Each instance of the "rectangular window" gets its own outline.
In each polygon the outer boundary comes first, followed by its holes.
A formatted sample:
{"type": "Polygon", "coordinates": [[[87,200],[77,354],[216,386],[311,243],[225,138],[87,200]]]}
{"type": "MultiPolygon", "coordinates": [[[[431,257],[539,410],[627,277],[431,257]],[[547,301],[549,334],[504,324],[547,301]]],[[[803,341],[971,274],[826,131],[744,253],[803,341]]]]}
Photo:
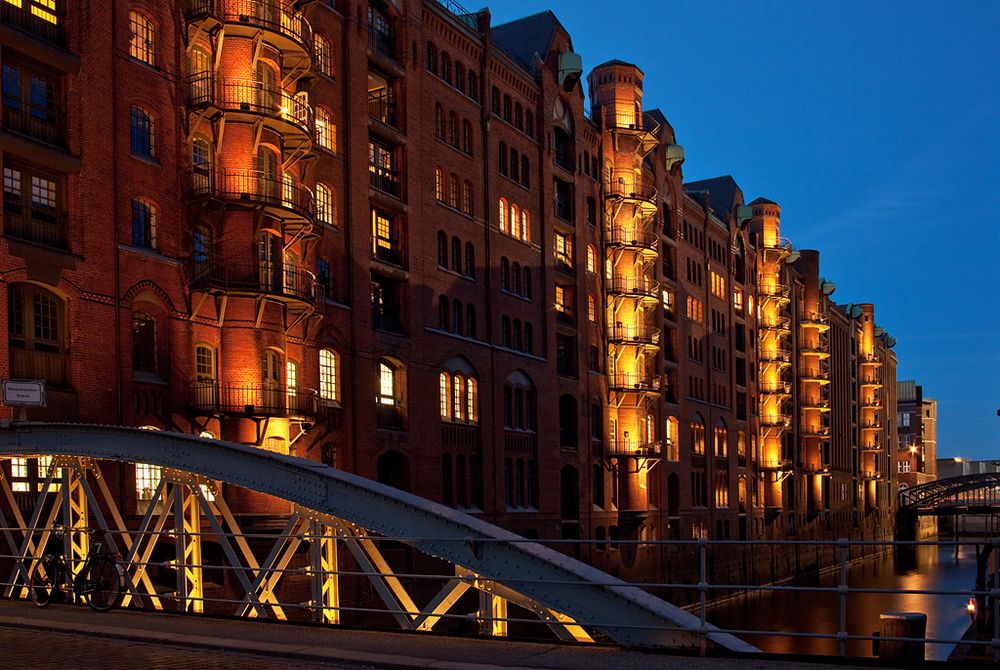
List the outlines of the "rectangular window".
{"type": "Polygon", "coordinates": [[[146,502],[151,501],[158,485],[161,479],[161,469],[159,466],[142,463],[136,463],[135,468],[135,484],[137,497],[139,501],[146,502]]]}
{"type": "Polygon", "coordinates": [[[64,249],[65,245],[62,223],[63,217],[60,208],[60,183],[46,175],[36,173],[16,167],[8,166],[3,169],[3,191],[4,229],[6,235],[64,249]]]}
{"type": "Polygon", "coordinates": [[[692,296],[688,296],[687,301],[687,317],[691,320],[699,323],[703,323],[704,316],[703,315],[703,306],[700,300],[697,299],[692,296]]]}
{"type": "Polygon", "coordinates": [[[565,269],[571,269],[573,266],[573,244],[572,237],[555,231],[554,236],[554,251],[557,267],[561,267],[565,269]]]}
{"type": "Polygon", "coordinates": [[[742,312],[743,308],[743,290],[739,288],[734,288],[733,299],[733,304],[736,311],[742,312]]]}
{"type": "Polygon", "coordinates": [[[710,273],[710,280],[711,292],[713,296],[721,300],[726,300],[726,281],[724,277],[712,271],[710,273]]]}

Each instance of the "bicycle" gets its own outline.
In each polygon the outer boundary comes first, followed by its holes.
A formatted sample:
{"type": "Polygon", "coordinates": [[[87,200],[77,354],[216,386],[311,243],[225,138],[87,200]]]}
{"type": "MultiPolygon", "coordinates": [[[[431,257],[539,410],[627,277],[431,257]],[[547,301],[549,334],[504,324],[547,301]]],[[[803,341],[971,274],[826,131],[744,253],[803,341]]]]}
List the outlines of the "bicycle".
{"type": "MultiPolygon", "coordinates": [[[[48,553],[43,555],[30,579],[29,594],[34,604],[40,608],[49,605],[56,592],[71,592],[74,596],[82,598],[94,611],[107,612],[121,602],[123,573],[113,554],[106,549],[104,541],[97,538],[99,529],[88,529],[89,551],[83,565],[75,577],[61,553],[48,553]]],[[[56,537],[61,537],[62,533],[56,530],[56,537]]]]}

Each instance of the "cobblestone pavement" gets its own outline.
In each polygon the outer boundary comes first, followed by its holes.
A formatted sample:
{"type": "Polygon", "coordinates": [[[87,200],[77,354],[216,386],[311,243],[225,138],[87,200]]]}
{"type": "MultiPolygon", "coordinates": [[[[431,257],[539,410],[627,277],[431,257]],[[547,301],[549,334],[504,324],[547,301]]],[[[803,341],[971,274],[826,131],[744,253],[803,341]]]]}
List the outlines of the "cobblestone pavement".
{"type": "Polygon", "coordinates": [[[324,668],[335,670],[345,667],[318,661],[303,661],[283,660],[261,655],[237,653],[228,650],[191,648],[168,644],[154,644],[86,635],[24,629],[8,626],[0,626],[0,666],[20,670],[49,669],[70,670],[136,670],[197,669],[226,670],[303,670],[307,668],[324,668]]]}

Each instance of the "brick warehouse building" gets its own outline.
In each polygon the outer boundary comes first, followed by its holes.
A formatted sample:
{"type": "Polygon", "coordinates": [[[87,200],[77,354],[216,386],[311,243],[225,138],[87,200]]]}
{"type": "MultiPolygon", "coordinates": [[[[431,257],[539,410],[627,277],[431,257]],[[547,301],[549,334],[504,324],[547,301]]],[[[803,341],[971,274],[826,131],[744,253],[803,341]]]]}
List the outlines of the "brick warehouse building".
{"type": "MultiPolygon", "coordinates": [[[[780,234],[780,207],[761,197],[748,205],[732,177],[682,183],[683,152],[662,112],[643,108],[643,72],[635,65],[613,60],[590,71],[587,108],[581,60],[551,11],[493,27],[487,10],[472,15],[450,2],[228,0],[63,2],[51,0],[0,0],[3,91],[4,234],[0,241],[0,296],[8,337],[0,339],[0,378],[45,378],[49,407],[28,412],[31,419],[112,423],[204,434],[316,459],[452,505],[531,537],[596,540],[578,552],[601,568],[656,570],[662,556],[616,543],[621,539],[879,536],[889,532],[895,500],[895,354],[870,305],[837,305],[815,251],[795,250],[780,234]]],[[[143,466],[123,470],[119,490],[141,510],[151,472],[143,466]]],[[[285,509],[262,497],[243,493],[237,508],[248,522],[285,509]]],[[[25,461],[8,465],[17,490],[31,493],[39,465],[25,461]]]]}

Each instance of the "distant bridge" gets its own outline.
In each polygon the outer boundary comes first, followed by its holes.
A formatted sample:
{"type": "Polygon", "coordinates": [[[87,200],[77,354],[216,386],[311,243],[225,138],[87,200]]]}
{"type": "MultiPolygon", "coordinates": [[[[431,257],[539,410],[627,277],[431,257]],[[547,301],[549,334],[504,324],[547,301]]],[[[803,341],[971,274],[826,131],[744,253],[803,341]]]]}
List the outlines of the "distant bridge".
{"type": "Polygon", "coordinates": [[[61,526],[66,559],[78,567],[88,553],[86,527],[103,528],[113,550],[122,555],[126,605],[204,613],[212,606],[244,617],[288,618],[292,611],[309,613],[317,622],[342,623],[342,615],[368,616],[413,631],[430,631],[444,620],[478,622],[484,634],[503,635],[530,616],[562,640],[609,640],[628,647],[695,647],[710,642],[733,651],[753,652],[758,650],[681,609],[579,561],[459,511],[316,462],[237,444],[174,433],[118,427],[67,424],[9,423],[0,428],[0,459],[38,458],[40,483],[33,509],[22,511],[9,478],[0,470],[0,561],[11,573],[2,586],[4,596],[22,596],[43,552],[57,540],[52,529],[61,526]],[[219,483],[289,502],[290,515],[277,535],[244,535],[219,483]],[[117,475],[122,462],[155,466],[158,478],[150,483],[151,498],[140,521],[125,523],[131,515],[104,475],[117,475]],[[379,609],[349,601],[347,592],[361,581],[366,593],[384,603],[379,609]],[[400,542],[425,555],[422,563],[399,553],[400,542]],[[428,563],[448,568],[429,574],[413,574],[428,563]],[[219,597],[219,581],[235,592],[219,597]],[[208,560],[209,548],[216,549],[217,560],[208,560]],[[165,574],[176,583],[162,583],[165,574]]]}
{"type": "Polygon", "coordinates": [[[915,486],[904,488],[899,491],[899,507],[897,515],[897,539],[904,540],[915,539],[917,518],[923,516],[938,516],[1000,515],[1000,472],[968,475],[936,480],[915,486]]]}

